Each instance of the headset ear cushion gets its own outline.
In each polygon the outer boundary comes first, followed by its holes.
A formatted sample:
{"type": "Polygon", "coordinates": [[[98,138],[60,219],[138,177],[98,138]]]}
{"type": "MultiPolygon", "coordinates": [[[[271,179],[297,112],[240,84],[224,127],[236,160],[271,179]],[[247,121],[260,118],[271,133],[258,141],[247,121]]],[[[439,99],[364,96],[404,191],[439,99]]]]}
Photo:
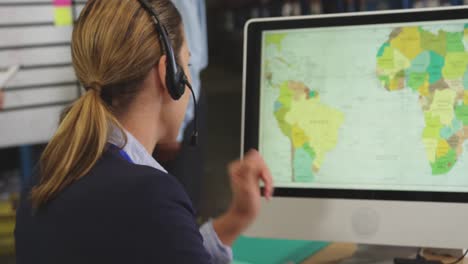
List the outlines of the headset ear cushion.
{"type": "Polygon", "coordinates": [[[174,100],[178,100],[181,98],[185,91],[185,83],[184,81],[185,75],[183,71],[179,65],[176,66],[178,72],[173,72],[172,67],[167,67],[166,84],[170,95],[174,100]]]}
{"type": "Polygon", "coordinates": [[[176,79],[175,87],[178,98],[176,100],[180,99],[185,92],[186,88],[186,82],[185,84],[186,76],[182,68],[178,65],[177,66],[177,72],[175,75],[175,81],[176,79]]]}

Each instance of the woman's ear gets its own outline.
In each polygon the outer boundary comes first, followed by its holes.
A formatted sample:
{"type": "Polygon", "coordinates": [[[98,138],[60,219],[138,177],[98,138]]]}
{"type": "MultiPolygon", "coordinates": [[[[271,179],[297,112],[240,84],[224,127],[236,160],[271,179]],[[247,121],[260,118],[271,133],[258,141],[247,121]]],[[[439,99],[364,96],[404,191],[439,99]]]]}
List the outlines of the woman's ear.
{"type": "Polygon", "coordinates": [[[157,65],[157,69],[159,77],[160,84],[164,91],[162,91],[163,93],[169,95],[169,93],[166,81],[167,68],[166,65],[167,58],[166,55],[163,55],[159,60],[159,61],[157,65]]]}

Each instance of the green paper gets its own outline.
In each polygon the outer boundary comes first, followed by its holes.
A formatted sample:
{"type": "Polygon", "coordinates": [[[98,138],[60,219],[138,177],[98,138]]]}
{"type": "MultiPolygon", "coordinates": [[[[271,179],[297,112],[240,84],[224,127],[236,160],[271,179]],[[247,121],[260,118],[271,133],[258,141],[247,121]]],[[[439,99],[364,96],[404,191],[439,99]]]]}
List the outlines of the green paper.
{"type": "Polygon", "coordinates": [[[288,240],[268,239],[256,238],[240,237],[235,243],[233,247],[234,258],[235,260],[232,264],[273,264],[296,263],[300,263],[306,260],[330,244],[329,243],[312,241],[288,240]]]}

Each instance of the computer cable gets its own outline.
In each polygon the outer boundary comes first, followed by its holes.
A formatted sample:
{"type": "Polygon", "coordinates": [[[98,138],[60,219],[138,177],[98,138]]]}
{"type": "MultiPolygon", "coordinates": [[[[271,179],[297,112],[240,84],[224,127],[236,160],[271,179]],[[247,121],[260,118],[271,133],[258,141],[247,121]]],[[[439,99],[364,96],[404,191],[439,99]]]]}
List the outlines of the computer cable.
{"type": "Polygon", "coordinates": [[[453,262],[447,264],[457,264],[461,262],[467,255],[468,254],[468,250],[465,251],[465,252],[460,258],[453,262]]]}

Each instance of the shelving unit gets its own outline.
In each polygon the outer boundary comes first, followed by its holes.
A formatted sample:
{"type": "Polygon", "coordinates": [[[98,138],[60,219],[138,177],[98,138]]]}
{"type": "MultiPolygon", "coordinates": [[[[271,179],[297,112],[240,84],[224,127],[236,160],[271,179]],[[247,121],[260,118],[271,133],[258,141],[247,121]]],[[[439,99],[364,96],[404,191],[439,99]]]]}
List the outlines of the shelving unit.
{"type": "Polygon", "coordinates": [[[468,5],[468,0],[356,0],[225,0],[223,1],[208,1],[208,12],[210,39],[211,50],[210,59],[212,63],[221,63],[227,66],[233,66],[235,70],[240,70],[242,65],[243,27],[250,18],[303,15],[309,15],[329,13],[355,12],[381,10],[430,7],[460,5],[468,5]]]}

